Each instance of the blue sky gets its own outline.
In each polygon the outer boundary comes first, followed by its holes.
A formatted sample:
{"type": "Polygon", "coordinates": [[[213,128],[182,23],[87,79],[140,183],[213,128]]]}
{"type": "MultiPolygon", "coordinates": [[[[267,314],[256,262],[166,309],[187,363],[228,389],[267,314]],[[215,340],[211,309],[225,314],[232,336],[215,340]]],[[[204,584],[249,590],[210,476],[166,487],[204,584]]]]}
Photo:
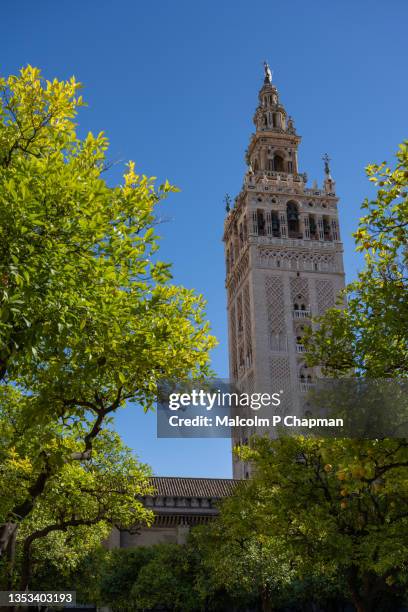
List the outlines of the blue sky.
{"type": "MultiPolygon", "coordinates": [[[[303,139],[299,153],[300,170],[321,182],[323,177],[322,154],[327,151],[332,159],[332,173],[337,183],[347,279],[352,280],[362,261],[355,253],[351,233],[357,226],[361,201],[373,193],[363,171],[368,162],[391,160],[399,142],[406,138],[408,86],[406,34],[408,6],[405,0],[391,0],[386,4],[377,0],[305,1],[278,2],[271,0],[198,1],[76,0],[53,2],[24,0],[2,6],[2,41],[1,72],[4,77],[28,63],[40,67],[46,78],[67,78],[74,74],[85,86],[83,93],[88,105],[79,118],[82,133],[104,131],[111,141],[110,156],[113,161],[134,159],[139,171],[175,183],[181,190],[162,205],[162,214],[170,220],[159,228],[162,236],[161,258],[173,262],[174,281],[196,289],[208,299],[208,316],[220,345],[213,353],[213,366],[220,376],[227,376],[227,336],[222,235],[224,213],[223,198],[226,191],[233,196],[239,192],[244,171],[244,154],[253,128],[252,119],[262,78],[262,61],[268,59],[282,100],[303,139]]],[[[160,475],[231,476],[230,445],[229,440],[156,440],[154,414],[144,415],[137,408],[128,407],[117,418],[117,427],[130,447],[160,475]]],[[[109,182],[118,181],[123,168],[119,163],[110,171],[109,182]]]]}

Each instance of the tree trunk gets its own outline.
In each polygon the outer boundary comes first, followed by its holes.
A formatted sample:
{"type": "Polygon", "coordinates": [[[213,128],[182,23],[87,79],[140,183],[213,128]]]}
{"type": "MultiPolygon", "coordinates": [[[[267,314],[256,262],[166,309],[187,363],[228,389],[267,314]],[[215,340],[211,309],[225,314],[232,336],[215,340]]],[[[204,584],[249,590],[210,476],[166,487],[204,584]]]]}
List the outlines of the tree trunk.
{"type": "Polygon", "coordinates": [[[399,594],[387,585],[384,578],[375,574],[369,572],[359,576],[356,568],[350,570],[347,579],[349,589],[352,602],[355,607],[357,612],[376,612],[379,606],[381,601],[389,603],[399,594]]]}
{"type": "MultiPolygon", "coordinates": [[[[13,576],[15,560],[15,554],[16,540],[18,525],[11,523],[7,523],[3,528],[2,532],[3,542],[3,551],[5,552],[7,560],[7,575],[6,579],[5,590],[9,591],[13,590],[13,576]]],[[[14,610],[14,606],[9,608],[11,611],[14,610]]]]}
{"type": "Polygon", "coordinates": [[[260,590],[261,608],[262,612],[273,612],[273,605],[271,601],[269,589],[261,586],[260,590]]]}
{"type": "Polygon", "coordinates": [[[29,583],[31,575],[31,542],[27,538],[24,543],[23,552],[22,564],[21,568],[20,589],[21,591],[25,591],[29,587],[29,583]]]}
{"type": "Polygon", "coordinates": [[[372,607],[371,604],[364,595],[361,594],[361,582],[358,575],[358,569],[356,566],[352,566],[349,570],[348,576],[347,580],[350,592],[351,599],[356,609],[356,612],[375,612],[372,607]]]}
{"type": "MultiPolygon", "coordinates": [[[[15,560],[15,552],[16,538],[18,525],[10,522],[0,525],[0,556],[4,553],[7,560],[7,563],[5,580],[1,588],[8,591],[13,590],[13,575],[15,560]]],[[[5,606],[5,612],[14,612],[14,606],[5,606]]]]}
{"type": "Polygon", "coordinates": [[[17,528],[16,523],[8,522],[0,525],[0,555],[7,553],[9,546],[10,542],[13,538],[13,536],[17,528]]]}

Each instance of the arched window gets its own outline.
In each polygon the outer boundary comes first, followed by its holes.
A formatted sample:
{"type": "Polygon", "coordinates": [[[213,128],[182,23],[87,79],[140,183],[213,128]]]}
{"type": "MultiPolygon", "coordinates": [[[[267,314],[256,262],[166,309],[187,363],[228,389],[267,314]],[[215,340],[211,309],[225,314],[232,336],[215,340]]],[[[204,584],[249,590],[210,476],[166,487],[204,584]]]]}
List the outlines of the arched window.
{"type": "Polygon", "coordinates": [[[265,221],[264,212],[262,209],[258,209],[257,212],[257,217],[258,235],[262,235],[261,236],[266,234],[266,226],[265,221]]]}
{"type": "Polygon", "coordinates": [[[330,220],[328,217],[324,216],[323,219],[323,224],[324,240],[329,241],[333,240],[332,239],[331,231],[330,220]]]}
{"type": "Polygon", "coordinates": [[[312,372],[307,368],[305,364],[302,364],[299,370],[299,378],[301,383],[307,383],[305,384],[310,385],[313,383],[313,379],[312,372]]]}
{"type": "Polygon", "coordinates": [[[299,233],[299,218],[298,207],[295,202],[287,202],[287,211],[288,233],[289,238],[297,238],[301,237],[299,233]]]}
{"type": "Polygon", "coordinates": [[[279,216],[276,212],[272,212],[271,215],[272,231],[272,235],[275,237],[280,237],[280,225],[279,216]]]}
{"type": "Polygon", "coordinates": [[[281,113],[273,113],[273,127],[277,128],[281,127],[282,123],[281,113]]]}
{"type": "Polygon", "coordinates": [[[316,221],[314,215],[309,215],[309,219],[310,237],[313,239],[318,239],[318,235],[316,221]]]}
{"type": "Polygon", "coordinates": [[[279,155],[278,154],[274,156],[274,170],[278,172],[283,172],[284,170],[284,162],[283,158],[279,155]]]}

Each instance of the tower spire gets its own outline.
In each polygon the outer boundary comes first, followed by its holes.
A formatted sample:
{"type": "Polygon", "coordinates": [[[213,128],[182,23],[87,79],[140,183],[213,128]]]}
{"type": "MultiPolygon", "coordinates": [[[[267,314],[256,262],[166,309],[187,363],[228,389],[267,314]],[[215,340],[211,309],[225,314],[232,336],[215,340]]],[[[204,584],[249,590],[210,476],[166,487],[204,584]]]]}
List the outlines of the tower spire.
{"type": "Polygon", "coordinates": [[[259,103],[255,113],[254,120],[257,132],[264,131],[279,130],[287,131],[287,127],[294,131],[293,121],[286,127],[287,114],[283,106],[279,100],[279,94],[276,86],[272,81],[272,72],[267,62],[264,60],[264,80],[258,95],[259,103]]]}

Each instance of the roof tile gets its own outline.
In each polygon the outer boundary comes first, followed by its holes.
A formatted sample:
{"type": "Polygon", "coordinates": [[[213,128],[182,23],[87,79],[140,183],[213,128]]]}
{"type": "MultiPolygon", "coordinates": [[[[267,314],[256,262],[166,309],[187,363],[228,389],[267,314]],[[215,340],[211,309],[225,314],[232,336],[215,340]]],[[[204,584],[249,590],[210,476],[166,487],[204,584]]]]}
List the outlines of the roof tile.
{"type": "Polygon", "coordinates": [[[242,481],[234,479],[210,478],[176,477],[163,477],[155,476],[150,478],[151,483],[157,491],[157,495],[165,497],[188,497],[211,498],[220,498],[230,496],[233,492],[236,486],[242,481]]]}

